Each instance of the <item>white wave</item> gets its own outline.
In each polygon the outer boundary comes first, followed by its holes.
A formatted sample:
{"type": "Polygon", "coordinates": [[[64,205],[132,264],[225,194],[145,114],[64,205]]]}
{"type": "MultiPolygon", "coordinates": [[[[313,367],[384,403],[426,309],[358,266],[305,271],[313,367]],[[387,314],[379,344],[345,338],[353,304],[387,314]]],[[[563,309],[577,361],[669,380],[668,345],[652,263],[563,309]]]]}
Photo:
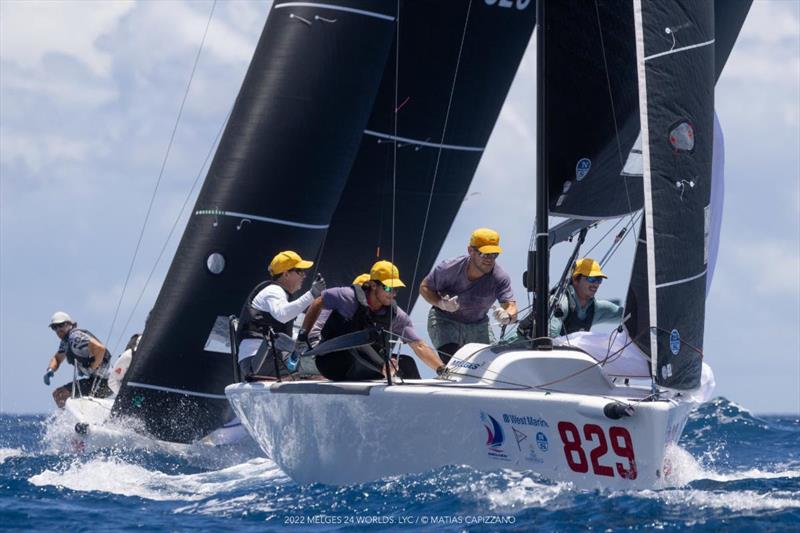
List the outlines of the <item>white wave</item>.
{"type": "Polygon", "coordinates": [[[254,459],[237,465],[219,470],[194,474],[184,474],[172,475],[157,471],[152,471],[137,465],[127,463],[115,457],[93,459],[85,463],[75,460],[65,470],[47,470],[30,478],[29,482],[37,486],[55,486],[83,492],[96,491],[160,501],[170,500],[189,501],[197,501],[230,491],[262,486],[266,482],[273,484],[286,482],[287,478],[272,461],[262,458],[254,459]]]}
{"type": "Polygon", "coordinates": [[[0,464],[2,464],[8,459],[14,457],[20,457],[25,454],[24,450],[17,448],[0,448],[0,464]]]}
{"type": "Polygon", "coordinates": [[[504,470],[500,473],[494,473],[486,474],[481,480],[467,484],[461,491],[483,502],[487,502],[492,510],[496,511],[506,509],[524,508],[542,506],[554,503],[561,495],[573,495],[572,483],[562,483],[549,484],[538,483],[523,473],[515,471],[504,470]],[[504,486],[490,486],[486,478],[496,476],[502,476],[508,482],[499,484],[504,486]]]}
{"type": "Polygon", "coordinates": [[[671,471],[667,474],[667,485],[672,487],[683,486],[693,481],[700,480],[710,480],[720,482],[728,482],[751,479],[800,478],[800,469],[785,465],[773,471],[751,468],[746,470],[723,473],[715,471],[711,468],[706,468],[688,452],[679,446],[672,445],[667,450],[666,459],[670,464],[671,471]]]}
{"type": "Polygon", "coordinates": [[[773,491],[766,493],[751,490],[735,491],[718,491],[673,489],[675,490],[651,491],[644,491],[637,493],[641,497],[663,501],[668,505],[684,508],[689,507],[703,509],[723,509],[735,512],[745,512],[779,510],[800,507],[800,493],[785,491],[773,491]]]}

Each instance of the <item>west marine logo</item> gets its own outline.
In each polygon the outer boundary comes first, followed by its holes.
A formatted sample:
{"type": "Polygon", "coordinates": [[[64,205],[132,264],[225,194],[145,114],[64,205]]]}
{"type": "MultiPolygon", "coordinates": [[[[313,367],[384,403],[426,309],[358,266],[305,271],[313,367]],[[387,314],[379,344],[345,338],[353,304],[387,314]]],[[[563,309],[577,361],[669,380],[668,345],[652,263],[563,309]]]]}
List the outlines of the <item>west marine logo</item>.
{"type": "Polygon", "coordinates": [[[505,438],[503,430],[501,426],[495,418],[485,412],[481,412],[481,419],[487,432],[487,436],[486,445],[488,449],[488,454],[490,458],[507,461],[509,460],[508,456],[502,448],[505,438]]]}

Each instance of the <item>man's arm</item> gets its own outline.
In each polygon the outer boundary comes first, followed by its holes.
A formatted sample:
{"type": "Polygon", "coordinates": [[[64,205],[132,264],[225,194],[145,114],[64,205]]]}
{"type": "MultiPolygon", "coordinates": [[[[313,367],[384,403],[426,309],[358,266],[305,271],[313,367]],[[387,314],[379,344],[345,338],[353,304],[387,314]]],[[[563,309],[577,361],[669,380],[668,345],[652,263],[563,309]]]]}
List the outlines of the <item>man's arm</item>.
{"type": "Polygon", "coordinates": [[[436,370],[445,365],[444,364],[435,350],[428,345],[423,340],[419,340],[408,344],[412,349],[419,359],[432,369],[436,370]]]}
{"type": "Polygon", "coordinates": [[[104,357],[106,352],[106,348],[100,341],[95,338],[89,338],[88,352],[92,355],[93,360],[89,367],[90,370],[96,370],[102,365],[104,357]]]}
{"type": "Polygon", "coordinates": [[[429,287],[427,281],[427,277],[423,279],[420,285],[419,292],[422,297],[430,304],[437,307],[441,301],[441,297],[438,292],[435,291],[429,287]]]}
{"type": "Polygon", "coordinates": [[[609,322],[620,322],[623,316],[624,308],[612,302],[605,300],[599,300],[595,299],[595,315],[593,321],[594,323],[609,322]]]}
{"type": "Polygon", "coordinates": [[[306,311],[302,327],[306,332],[310,331],[320,314],[323,307],[322,297],[317,297],[311,304],[306,311]]]}
{"type": "Polygon", "coordinates": [[[48,364],[48,368],[54,372],[57,371],[61,364],[65,358],[65,354],[60,352],[56,352],[51,359],[48,364]]]}

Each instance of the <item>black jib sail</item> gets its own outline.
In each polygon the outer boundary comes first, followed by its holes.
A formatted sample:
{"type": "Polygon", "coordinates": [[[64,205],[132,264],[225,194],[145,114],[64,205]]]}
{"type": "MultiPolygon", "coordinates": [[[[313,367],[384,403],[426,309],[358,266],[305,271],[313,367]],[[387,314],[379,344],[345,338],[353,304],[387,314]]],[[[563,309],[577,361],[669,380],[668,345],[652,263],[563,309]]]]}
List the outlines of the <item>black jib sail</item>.
{"type": "Polygon", "coordinates": [[[324,245],[319,267],[331,284],[348,284],[356,274],[366,271],[378,256],[395,261],[408,287],[399,302],[407,311],[413,305],[421,279],[429,272],[468,189],[535,26],[535,1],[519,0],[505,2],[412,0],[400,3],[398,27],[399,40],[386,65],[379,92],[353,168],[324,245]]]}
{"type": "Polygon", "coordinates": [[[228,338],[227,316],[238,312],[248,291],[267,275],[267,263],[276,252],[287,248],[312,257],[317,253],[354,160],[376,96],[395,31],[396,3],[344,0],[335,5],[306,2],[275,2],[204,184],[115,405],[114,413],[140,417],[151,434],[162,440],[189,442],[224,424],[230,410],[223,389],[234,380],[228,338]]]}
{"type": "Polygon", "coordinates": [[[702,359],[707,264],[709,256],[710,207],[714,121],[713,111],[715,72],[714,9],[713,3],[675,0],[668,2],[634,0],[641,117],[644,196],[643,238],[637,250],[627,307],[638,315],[626,325],[632,339],[651,359],[652,373],[657,384],[678,389],[691,389],[699,386],[702,359]]]}

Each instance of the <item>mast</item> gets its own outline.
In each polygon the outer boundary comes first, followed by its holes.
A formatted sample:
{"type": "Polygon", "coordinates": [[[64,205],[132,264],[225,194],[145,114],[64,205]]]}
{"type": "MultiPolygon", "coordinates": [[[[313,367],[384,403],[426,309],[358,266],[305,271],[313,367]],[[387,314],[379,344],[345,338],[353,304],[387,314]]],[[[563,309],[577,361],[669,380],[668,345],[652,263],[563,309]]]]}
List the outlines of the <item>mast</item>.
{"type": "Polygon", "coordinates": [[[534,346],[541,346],[549,343],[546,339],[549,333],[548,323],[549,251],[548,239],[549,195],[547,168],[545,125],[546,102],[545,85],[546,75],[545,52],[545,35],[546,31],[545,8],[546,1],[540,0],[537,5],[537,154],[536,231],[535,281],[534,285],[535,295],[535,335],[534,346]]]}

